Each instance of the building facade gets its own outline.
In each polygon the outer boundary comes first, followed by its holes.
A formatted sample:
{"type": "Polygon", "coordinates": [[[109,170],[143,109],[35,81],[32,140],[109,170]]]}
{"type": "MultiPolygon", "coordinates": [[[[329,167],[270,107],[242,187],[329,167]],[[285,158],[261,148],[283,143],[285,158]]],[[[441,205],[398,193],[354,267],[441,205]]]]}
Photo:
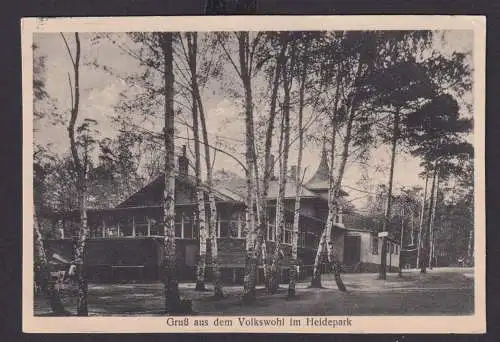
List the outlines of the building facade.
{"type": "MultiPolygon", "coordinates": [[[[90,231],[86,257],[86,265],[89,278],[97,281],[137,279],[154,280],[160,277],[159,269],[163,258],[163,207],[164,176],[161,175],[114,208],[88,209],[88,223],[90,231]]],[[[245,256],[245,241],[246,237],[244,200],[246,189],[245,180],[230,172],[220,171],[212,191],[216,197],[217,215],[218,260],[224,282],[241,283],[243,279],[245,256]]],[[[187,157],[185,153],[179,157],[179,164],[175,187],[175,222],[176,254],[180,281],[194,281],[199,255],[199,234],[195,220],[197,204],[196,197],[196,179],[189,174],[187,157]]],[[[301,263],[301,277],[311,275],[319,238],[324,228],[328,209],[328,179],[329,171],[326,153],[323,149],[320,164],[315,174],[302,188],[299,225],[298,255],[301,263]]],[[[374,243],[370,231],[356,231],[345,229],[341,209],[335,219],[333,235],[336,256],[346,271],[368,271],[372,269],[370,265],[380,263],[372,253],[374,247],[367,247],[367,243],[374,243]]],[[[285,189],[285,230],[282,235],[281,245],[283,253],[282,265],[282,280],[286,280],[291,254],[291,244],[296,185],[293,166],[285,189]]],[[[71,258],[73,247],[72,232],[77,232],[79,212],[71,212],[57,218],[54,223],[62,233],[61,239],[47,241],[46,245],[53,253],[71,258]]],[[[276,177],[271,177],[267,199],[269,219],[266,235],[266,245],[268,253],[272,253],[275,245],[275,208],[279,185],[276,177]]],[[[208,196],[206,191],[206,212],[208,216],[208,196]]],[[[388,261],[388,265],[396,265],[394,261],[388,261]]],[[[211,253],[208,243],[207,258],[211,253]]],[[[210,271],[207,267],[207,277],[210,278],[210,271]]],[[[342,197],[348,195],[342,191],[342,197]]]]}

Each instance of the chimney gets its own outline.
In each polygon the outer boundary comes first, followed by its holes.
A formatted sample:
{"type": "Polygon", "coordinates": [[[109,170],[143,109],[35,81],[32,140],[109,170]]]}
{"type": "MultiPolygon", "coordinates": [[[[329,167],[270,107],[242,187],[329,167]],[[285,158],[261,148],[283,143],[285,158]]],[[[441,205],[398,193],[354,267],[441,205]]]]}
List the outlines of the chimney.
{"type": "Polygon", "coordinates": [[[188,167],[189,165],[187,157],[186,149],[186,145],[183,145],[182,148],[182,155],[178,157],[178,163],[179,175],[182,176],[187,176],[188,174],[188,167]]]}
{"type": "Polygon", "coordinates": [[[292,165],[290,168],[290,178],[294,181],[296,181],[297,175],[297,167],[296,165],[292,165]]]}
{"type": "Polygon", "coordinates": [[[272,180],[276,180],[276,177],[274,172],[275,160],[275,156],[271,154],[269,156],[269,179],[272,180]]]}

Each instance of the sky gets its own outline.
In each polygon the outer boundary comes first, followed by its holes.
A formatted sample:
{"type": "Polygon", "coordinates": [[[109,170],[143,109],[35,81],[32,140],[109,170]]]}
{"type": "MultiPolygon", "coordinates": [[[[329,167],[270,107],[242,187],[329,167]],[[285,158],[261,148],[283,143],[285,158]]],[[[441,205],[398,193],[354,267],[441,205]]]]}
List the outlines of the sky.
{"type": "MultiPolygon", "coordinates": [[[[122,79],[90,65],[93,61],[110,67],[119,75],[131,74],[140,70],[137,61],[106,39],[96,40],[94,34],[81,34],[82,61],[81,78],[81,97],[80,118],[92,118],[99,122],[98,127],[101,137],[117,135],[117,127],[110,119],[121,99],[120,94],[134,92],[130,85],[122,79]]],[[[238,87],[240,83],[230,82],[224,85],[225,89],[215,86],[208,85],[203,94],[210,140],[221,139],[225,144],[225,148],[231,150],[243,160],[244,126],[240,103],[227,96],[224,90],[238,87]]],[[[72,69],[71,62],[62,37],[57,33],[40,33],[34,35],[34,43],[39,47],[35,53],[46,58],[46,69],[44,75],[46,82],[46,90],[57,105],[64,117],[69,117],[70,97],[68,82],[68,75],[72,69]]],[[[381,146],[373,152],[366,166],[352,161],[348,163],[343,183],[350,194],[351,199],[361,198],[352,202],[359,208],[363,208],[367,195],[352,188],[370,192],[374,191],[377,185],[388,183],[389,146],[381,146]],[[377,171],[379,165],[385,170],[377,171]],[[361,184],[360,179],[366,179],[361,184]]],[[[69,142],[65,125],[55,125],[44,119],[35,123],[35,142],[49,147],[51,151],[60,154],[69,151],[69,142]]],[[[445,54],[472,51],[472,31],[444,31],[436,35],[433,48],[445,54]]],[[[401,152],[397,156],[394,178],[395,188],[423,185],[424,181],[416,176],[420,171],[419,160],[401,152]]],[[[308,144],[304,150],[303,165],[306,169],[305,181],[312,175],[320,162],[321,144],[308,144]]],[[[218,152],[216,156],[215,169],[223,169],[242,174],[242,170],[234,160],[218,152]]],[[[292,144],[289,165],[293,165],[297,159],[297,146],[292,144]]],[[[70,49],[74,49],[74,35],[65,33],[70,49]]],[[[266,104],[256,104],[256,114],[262,113],[265,109],[266,104]]],[[[127,43],[126,37],[117,35],[118,44],[127,43]]],[[[159,131],[161,122],[148,127],[159,131]]],[[[265,87],[264,83],[256,80],[256,88],[265,87]]],[[[312,114],[310,109],[305,112],[305,122],[312,114]]],[[[224,72],[233,72],[230,66],[225,66],[224,72]]],[[[183,141],[176,141],[176,145],[182,145],[183,141]]]]}

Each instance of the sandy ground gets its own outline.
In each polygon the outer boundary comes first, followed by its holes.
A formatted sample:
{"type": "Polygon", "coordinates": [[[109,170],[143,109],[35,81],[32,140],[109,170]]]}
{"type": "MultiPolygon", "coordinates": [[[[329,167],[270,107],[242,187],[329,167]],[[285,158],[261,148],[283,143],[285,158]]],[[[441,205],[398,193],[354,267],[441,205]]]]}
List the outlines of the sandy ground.
{"type": "MultiPolygon", "coordinates": [[[[258,300],[252,305],[242,305],[241,300],[242,286],[228,286],[224,288],[226,297],[222,299],[213,299],[211,289],[211,284],[207,284],[208,292],[195,292],[193,283],[180,283],[181,297],[192,300],[195,315],[274,315],[278,313],[282,315],[468,315],[474,312],[473,270],[469,268],[432,269],[426,274],[421,274],[416,270],[406,270],[402,278],[393,273],[388,275],[387,280],[378,280],[376,274],[344,274],[343,279],[348,290],[345,294],[337,290],[331,275],[323,275],[323,289],[308,289],[308,283],[297,283],[297,298],[292,300],[286,299],[287,285],[283,284],[275,295],[267,294],[263,287],[259,286],[257,292],[258,300]]],[[[89,284],[89,315],[96,316],[162,315],[163,302],[163,287],[161,283],[149,283],[145,284],[89,284]]],[[[69,311],[76,312],[75,288],[67,288],[62,291],[63,302],[69,311]]],[[[37,296],[35,300],[35,315],[49,315],[50,311],[45,298],[37,296]]]]}

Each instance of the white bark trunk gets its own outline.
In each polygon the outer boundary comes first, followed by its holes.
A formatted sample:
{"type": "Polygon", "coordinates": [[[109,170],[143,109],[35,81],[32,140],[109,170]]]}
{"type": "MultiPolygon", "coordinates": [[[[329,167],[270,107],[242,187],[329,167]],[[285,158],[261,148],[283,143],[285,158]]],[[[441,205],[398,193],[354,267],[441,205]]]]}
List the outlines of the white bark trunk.
{"type": "Polygon", "coordinates": [[[164,140],[166,157],[165,158],[165,186],[163,199],[164,201],[164,261],[163,265],[164,269],[165,312],[168,314],[177,313],[180,309],[180,300],[178,284],[176,274],[176,257],[175,234],[175,173],[174,134],[175,130],[174,123],[174,92],[173,53],[173,34],[169,32],[167,33],[161,33],[161,43],[164,56],[165,78],[165,117],[164,140]]]}
{"type": "Polygon", "coordinates": [[[420,268],[420,264],[422,245],[422,234],[424,219],[427,197],[428,186],[429,176],[427,172],[426,175],[425,187],[422,201],[421,208],[419,223],[419,228],[417,240],[417,251],[416,268],[420,268]]]}
{"type": "Polygon", "coordinates": [[[60,297],[59,293],[51,279],[49,264],[44,246],[42,233],[41,232],[36,215],[35,211],[34,209],[33,215],[35,258],[34,278],[35,284],[42,292],[48,301],[54,315],[59,316],[66,316],[70,314],[64,307],[60,297]]]}

